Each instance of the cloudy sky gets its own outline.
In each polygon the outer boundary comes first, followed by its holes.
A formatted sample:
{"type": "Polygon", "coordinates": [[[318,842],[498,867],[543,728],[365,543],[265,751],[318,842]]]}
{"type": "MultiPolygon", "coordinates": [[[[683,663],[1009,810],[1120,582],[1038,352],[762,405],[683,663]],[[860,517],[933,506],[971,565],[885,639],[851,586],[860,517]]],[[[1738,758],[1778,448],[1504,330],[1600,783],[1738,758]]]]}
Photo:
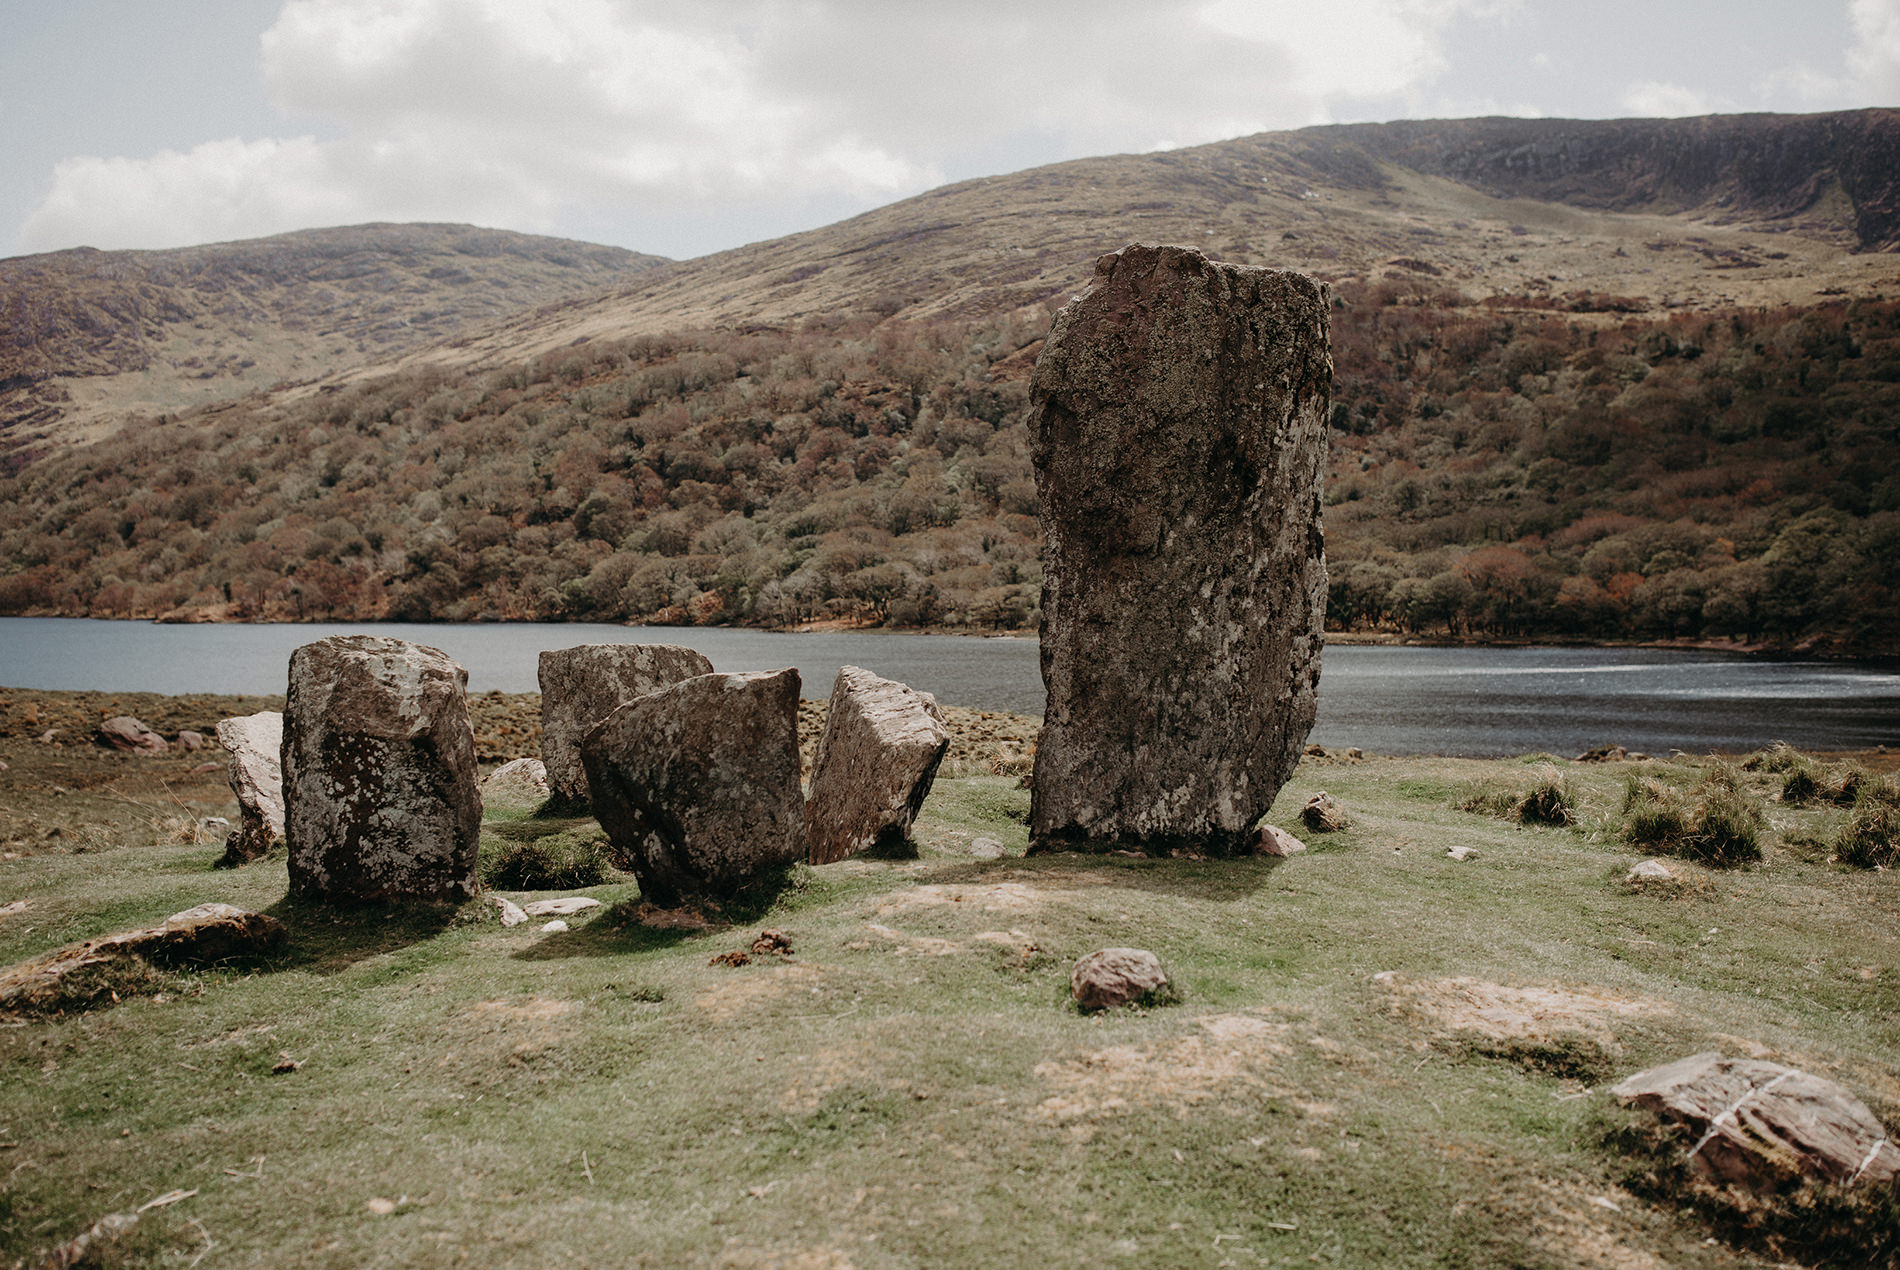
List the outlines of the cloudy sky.
{"type": "Polygon", "coordinates": [[[23,0],[0,0],[0,255],[63,249],[177,246],[373,220],[452,220],[571,237],[686,257],[818,225],[950,181],[1098,153],[1151,150],[1315,123],[1488,114],[1600,117],[1900,105],[1900,0],[929,0],[23,0]]]}

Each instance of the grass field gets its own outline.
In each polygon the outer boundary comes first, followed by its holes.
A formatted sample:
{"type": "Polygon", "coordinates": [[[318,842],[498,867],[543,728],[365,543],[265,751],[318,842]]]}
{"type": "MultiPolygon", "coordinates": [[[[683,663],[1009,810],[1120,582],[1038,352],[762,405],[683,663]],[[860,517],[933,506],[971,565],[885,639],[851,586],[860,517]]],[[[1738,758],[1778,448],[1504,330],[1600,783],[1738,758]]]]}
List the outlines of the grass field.
{"type": "MultiPolygon", "coordinates": [[[[1692,761],[1557,766],[1577,796],[1577,824],[1533,827],[1459,806],[1501,806],[1537,781],[1541,760],[1309,759],[1269,816],[1312,848],[1285,862],[1022,856],[1028,792],[967,762],[940,780],[917,828],[919,857],[807,868],[728,926],[639,921],[631,878],[585,889],[605,903],[564,932],[501,925],[487,901],[444,915],[292,906],[281,858],[213,872],[218,843],[188,840],[196,816],[228,809],[215,776],[158,775],[184,763],[12,748],[0,785],[7,830],[0,896],[0,964],[216,899],[273,912],[291,927],[290,947],[270,963],[160,976],[113,1005],[0,1026],[0,1263],[32,1264],[103,1216],[188,1191],[88,1252],[94,1264],[934,1266],[946,1265],[1737,1266],[1852,1258],[1745,1241],[1639,1186],[1612,1135],[1631,1121],[1602,1090],[1624,1073],[1706,1048],[1767,1057],[1841,1080],[1891,1125],[1900,1120],[1900,878],[1829,863],[1826,844],[1846,812],[1774,801],[1780,776],[1743,774],[1766,814],[1761,863],[1723,872],[1672,861],[1684,884],[1658,893],[1621,883],[1636,854],[1617,836],[1628,773],[1687,788],[1705,773],[1692,761]],[[1085,1017],[1066,1002],[1068,968],[1083,953],[1117,944],[1160,954],[1184,996],[1176,1006],[1085,1017]],[[1296,811],[1323,788],[1352,818],[1341,833],[1308,834],[1296,811]],[[732,968],[709,960],[781,930],[795,951],[732,968]],[[975,838],[1002,841],[1004,859],[978,858],[975,838]]],[[[485,851],[521,835],[520,821],[495,819],[485,851]]]]}

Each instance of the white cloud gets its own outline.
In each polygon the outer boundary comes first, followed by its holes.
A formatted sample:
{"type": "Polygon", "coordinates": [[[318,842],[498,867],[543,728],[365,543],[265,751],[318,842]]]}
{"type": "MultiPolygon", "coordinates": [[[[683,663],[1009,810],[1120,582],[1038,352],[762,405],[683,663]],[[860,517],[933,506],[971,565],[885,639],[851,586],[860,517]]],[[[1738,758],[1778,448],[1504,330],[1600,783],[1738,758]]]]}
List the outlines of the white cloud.
{"type": "Polygon", "coordinates": [[[1633,115],[1649,117],[1684,117],[1711,114],[1719,109],[1706,95],[1677,84],[1654,81],[1647,81],[1629,85],[1622,94],[1621,105],[1633,115]]]}
{"type": "Polygon", "coordinates": [[[1849,16],[1857,41],[1849,51],[1847,59],[1850,72],[1867,99],[1890,104],[1900,100],[1900,0],[1849,0],[1849,16]]]}
{"type": "Polygon", "coordinates": [[[22,246],[163,246],[365,220],[446,219],[544,231],[572,223],[844,200],[863,206],[920,190],[972,160],[1032,138],[1037,156],[1059,157],[1183,144],[1334,119],[1344,102],[1415,100],[1446,72],[1445,35],[1454,20],[1507,13],[1518,0],[951,0],[916,6],[870,0],[315,0],[288,0],[260,43],[263,81],[273,103],[308,136],[219,141],[145,157],[75,157],[56,166],[49,195],[22,228],[22,246]]]}

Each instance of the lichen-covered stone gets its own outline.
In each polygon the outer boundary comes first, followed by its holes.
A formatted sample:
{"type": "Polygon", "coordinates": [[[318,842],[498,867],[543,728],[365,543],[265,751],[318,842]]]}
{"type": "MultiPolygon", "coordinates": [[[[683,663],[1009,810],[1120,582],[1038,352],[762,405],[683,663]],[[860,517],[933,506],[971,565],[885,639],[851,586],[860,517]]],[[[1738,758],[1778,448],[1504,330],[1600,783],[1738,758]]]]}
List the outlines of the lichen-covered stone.
{"type": "Polygon", "coordinates": [[[858,667],[844,666],[835,680],[824,729],[815,753],[810,796],[806,805],[806,834],[810,863],[832,863],[874,846],[905,842],[950,743],[950,729],[933,696],[858,667]]]}
{"type": "Polygon", "coordinates": [[[285,836],[281,757],[284,715],[274,710],[219,721],[216,729],[219,742],[230,755],[227,780],[241,808],[239,827],[226,838],[224,857],[217,863],[226,868],[262,857],[285,836]]]}
{"type": "Polygon", "coordinates": [[[565,803],[583,803],[590,797],[579,751],[582,735],[625,702],[691,677],[712,673],[713,665],[701,652],[679,646],[656,644],[588,644],[540,653],[538,675],[542,706],[541,756],[552,796],[565,803]]]}
{"type": "Polygon", "coordinates": [[[1133,846],[1152,852],[1243,853],[1253,846],[1252,830],[1295,767],[1315,714],[1326,586],[1321,529],[1321,484],[1331,373],[1326,292],[1300,274],[1215,263],[1189,248],[1132,246],[1100,259],[1091,287],[1058,313],[1031,380],[1031,433],[1045,543],[1041,660],[1048,699],[1036,756],[1031,819],[1031,851],[1133,846]]]}
{"type": "Polygon", "coordinates": [[[548,799],[551,791],[543,761],[532,758],[517,758],[502,765],[480,781],[479,788],[484,808],[488,810],[533,810],[548,799]]]}
{"type": "Polygon", "coordinates": [[[1169,988],[1169,980],[1159,958],[1148,950],[1116,947],[1097,950],[1079,959],[1072,968],[1071,995],[1081,1009],[1089,1011],[1115,1008],[1131,1002],[1152,1001],[1169,988]]]}
{"type": "Polygon", "coordinates": [[[282,762],[291,891],[300,897],[337,901],[408,899],[457,903],[477,893],[475,869],[481,812],[473,739],[465,697],[466,672],[438,649],[378,636],[337,636],[302,646],[291,655],[282,762]]]}
{"type": "Polygon", "coordinates": [[[583,736],[580,748],[597,819],[607,833],[616,865],[635,874],[644,899],[667,908],[689,898],[719,900],[764,873],[803,857],[803,809],[797,729],[799,677],[795,669],[750,674],[710,674],[693,677],[626,702],[583,736]]]}

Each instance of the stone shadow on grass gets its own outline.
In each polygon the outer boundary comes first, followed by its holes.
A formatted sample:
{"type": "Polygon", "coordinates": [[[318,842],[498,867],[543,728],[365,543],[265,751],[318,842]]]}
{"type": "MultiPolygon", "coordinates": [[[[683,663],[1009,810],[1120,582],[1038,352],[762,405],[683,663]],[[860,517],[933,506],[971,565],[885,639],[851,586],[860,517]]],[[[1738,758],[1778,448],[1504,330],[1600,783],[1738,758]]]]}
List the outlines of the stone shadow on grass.
{"type": "Polygon", "coordinates": [[[1066,852],[951,863],[915,876],[915,883],[946,885],[993,885],[1006,882],[1079,881],[1086,885],[1117,886],[1139,891],[1226,902],[1246,899],[1266,885],[1269,875],[1286,861],[1268,856],[1199,860],[1122,856],[1083,852],[1066,852]]]}
{"type": "Polygon", "coordinates": [[[612,906],[577,928],[551,934],[514,953],[515,959],[529,961],[622,955],[672,947],[689,940],[755,924],[763,920],[787,893],[796,889],[795,866],[786,866],[755,880],[737,894],[717,902],[702,902],[661,910],[635,897],[612,906]]]}
{"type": "Polygon", "coordinates": [[[253,962],[256,969],[271,972],[300,969],[332,975],[368,958],[395,951],[434,938],[454,926],[480,922],[484,902],[475,900],[461,905],[425,905],[390,903],[336,904],[303,900],[287,895],[263,912],[283,923],[290,934],[285,948],[253,962]]]}

